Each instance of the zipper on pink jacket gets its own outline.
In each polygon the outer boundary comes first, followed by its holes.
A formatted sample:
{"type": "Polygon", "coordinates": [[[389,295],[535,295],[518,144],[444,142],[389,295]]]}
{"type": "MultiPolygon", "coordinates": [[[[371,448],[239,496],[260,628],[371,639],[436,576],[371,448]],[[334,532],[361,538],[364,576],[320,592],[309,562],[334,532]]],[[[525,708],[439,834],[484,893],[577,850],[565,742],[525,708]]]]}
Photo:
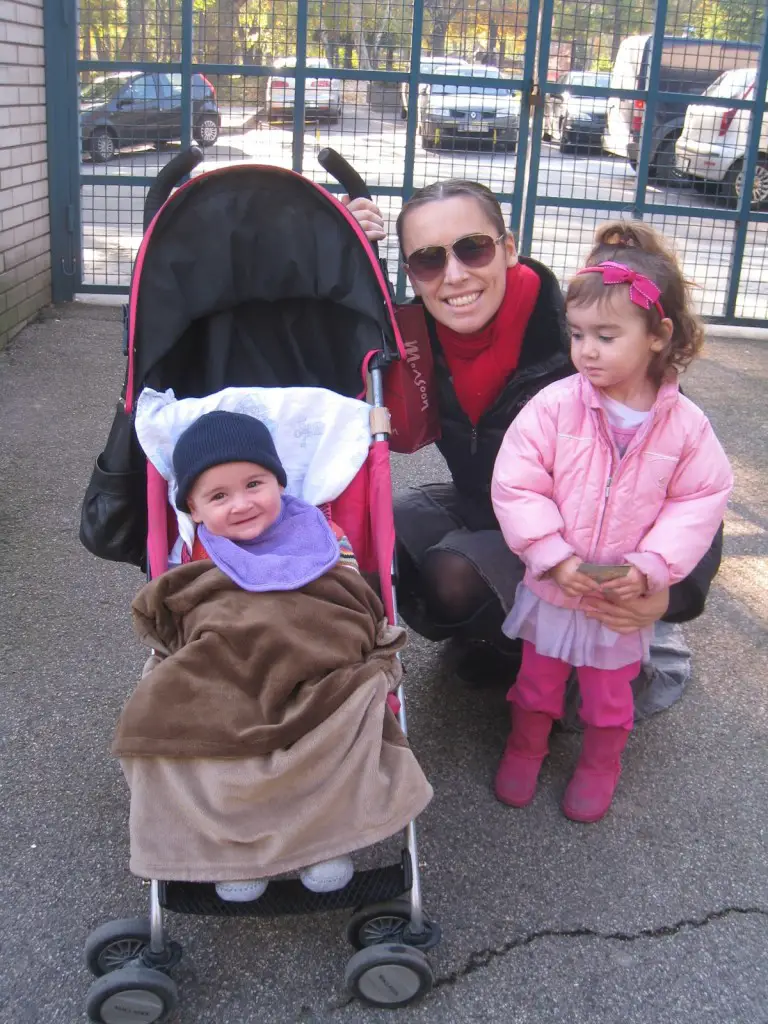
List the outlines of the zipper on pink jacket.
{"type": "MultiPolygon", "coordinates": [[[[618,464],[614,472],[615,456],[618,450],[611,432],[605,429],[607,418],[604,409],[600,408],[597,413],[599,420],[600,429],[608,443],[611,454],[611,466],[605,488],[599,523],[591,553],[591,557],[595,555],[599,547],[601,533],[607,510],[611,489],[615,474],[618,470],[618,464]]],[[[619,463],[623,460],[620,455],[619,463]]]]}
{"type": "Polygon", "coordinates": [[[599,546],[599,542],[603,524],[608,505],[611,487],[613,480],[613,475],[609,475],[604,492],[604,499],[595,542],[592,554],[596,553],[599,546]]]}
{"type": "Polygon", "coordinates": [[[630,442],[623,456],[619,456],[618,463],[615,464],[614,457],[618,450],[610,430],[606,428],[607,416],[604,409],[601,405],[597,411],[601,431],[607,440],[611,450],[611,468],[604,492],[604,499],[597,532],[591,551],[591,557],[595,555],[599,547],[601,533],[607,510],[612,485],[619,472],[622,463],[626,463],[629,456],[635,455],[639,448],[641,442],[650,432],[659,412],[658,406],[651,409],[652,414],[642,425],[630,442]]]}

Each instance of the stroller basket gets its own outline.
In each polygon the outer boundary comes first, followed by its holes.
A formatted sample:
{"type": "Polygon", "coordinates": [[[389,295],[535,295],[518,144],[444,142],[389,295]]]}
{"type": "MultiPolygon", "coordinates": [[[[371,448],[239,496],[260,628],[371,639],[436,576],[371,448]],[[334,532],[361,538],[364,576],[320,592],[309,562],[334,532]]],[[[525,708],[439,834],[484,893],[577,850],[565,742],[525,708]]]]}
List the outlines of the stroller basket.
{"type": "Polygon", "coordinates": [[[219,900],[213,884],[174,882],[159,882],[159,902],[164,909],[177,913],[234,917],[248,916],[267,917],[351,909],[392,900],[410,890],[412,883],[412,872],[410,856],[407,850],[403,850],[400,864],[356,872],[349,884],[343,889],[328,893],[311,893],[296,879],[272,881],[261,899],[247,903],[236,903],[219,900]]]}

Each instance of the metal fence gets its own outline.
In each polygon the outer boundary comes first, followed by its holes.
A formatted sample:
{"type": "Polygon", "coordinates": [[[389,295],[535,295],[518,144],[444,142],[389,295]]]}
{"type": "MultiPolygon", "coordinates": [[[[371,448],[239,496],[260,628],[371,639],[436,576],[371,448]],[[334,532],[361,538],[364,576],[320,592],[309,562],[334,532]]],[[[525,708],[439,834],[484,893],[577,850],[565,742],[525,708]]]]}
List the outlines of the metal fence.
{"type": "MultiPolygon", "coordinates": [[[[461,177],[481,181],[497,192],[522,251],[544,261],[565,281],[581,262],[597,223],[620,215],[644,218],[676,244],[704,315],[725,322],[764,322],[768,317],[768,120],[765,116],[768,42],[764,0],[327,0],[78,0],[45,0],[54,282],[56,299],[82,292],[127,292],[133,258],[140,242],[144,194],[159,169],[195,137],[206,149],[202,169],[245,160],[292,168],[334,189],[315,157],[328,144],[341,152],[365,178],[391,225],[412,189],[440,178],[461,177]]],[[[384,249],[402,295],[405,285],[392,235],[384,249]]]]}

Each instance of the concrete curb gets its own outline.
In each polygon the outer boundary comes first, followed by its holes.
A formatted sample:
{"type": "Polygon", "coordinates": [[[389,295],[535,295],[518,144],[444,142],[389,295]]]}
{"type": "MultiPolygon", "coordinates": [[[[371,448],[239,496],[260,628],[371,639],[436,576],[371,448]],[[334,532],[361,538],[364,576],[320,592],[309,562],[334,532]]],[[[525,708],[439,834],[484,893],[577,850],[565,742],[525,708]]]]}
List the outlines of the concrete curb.
{"type": "Polygon", "coordinates": [[[706,333],[708,340],[723,340],[768,342],[768,326],[764,328],[746,326],[711,324],[706,324],[706,333]]]}

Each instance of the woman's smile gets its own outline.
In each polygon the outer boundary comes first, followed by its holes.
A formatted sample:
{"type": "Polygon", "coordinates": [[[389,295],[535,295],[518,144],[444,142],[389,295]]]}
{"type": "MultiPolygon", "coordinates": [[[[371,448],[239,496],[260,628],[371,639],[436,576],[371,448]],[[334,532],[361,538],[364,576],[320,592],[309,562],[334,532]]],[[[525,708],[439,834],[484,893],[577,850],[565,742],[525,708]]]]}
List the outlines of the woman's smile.
{"type": "Polygon", "coordinates": [[[480,297],[482,293],[481,291],[476,291],[468,294],[457,296],[452,296],[442,299],[445,302],[453,308],[459,308],[466,307],[476,302],[480,297]]]}

